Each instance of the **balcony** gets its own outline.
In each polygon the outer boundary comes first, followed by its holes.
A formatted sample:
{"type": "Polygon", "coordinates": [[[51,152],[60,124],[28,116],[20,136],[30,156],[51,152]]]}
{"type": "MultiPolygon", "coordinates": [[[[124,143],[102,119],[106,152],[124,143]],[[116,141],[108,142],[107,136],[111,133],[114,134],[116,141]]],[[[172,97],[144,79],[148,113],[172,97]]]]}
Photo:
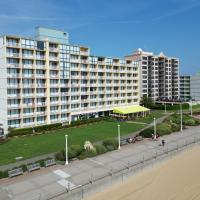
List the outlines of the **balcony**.
{"type": "Polygon", "coordinates": [[[20,44],[16,42],[8,42],[7,41],[6,46],[11,47],[18,47],[19,49],[20,45],[20,44]]]}
{"type": "Polygon", "coordinates": [[[34,79],[34,74],[22,74],[22,77],[25,78],[30,78],[34,79]]]}
{"type": "Polygon", "coordinates": [[[8,94],[8,98],[20,98],[20,96],[17,92],[16,94],[8,94]]]}
{"type": "Polygon", "coordinates": [[[51,101],[50,104],[53,105],[58,105],[59,103],[59,101],[51,101]]]}
{"type": "Polygon", "coordinates": [[[43,55],[36,55],[36,59],[39,60],[44,60],[45,58],[45,56],[43,55]]]}
{"type": "Polygon", "coordinates": [[[7,63],[7,68],[19,68],[19,64],[15,63],[7,63]]]}
{"type": "Polygon", "coordinates": [[[34,58],[34,55],[32,54],[22,54],[22,56],[23,58],[32,59],[34,58]]]}
{"type": "Polygon", "coordinates": [[[59,49],[54,47],[49,47],[49,51],[54,52],[58,52],[59,49]]]}
{"type": "Polygon", "coordinates": [[[28,113],[23,113],[23,115],[24,117],[29,116],[34,116],[34,112],[30,112],[28,113]]]}
{"type": "Polygon", "coordinates": [[[23,123],[23,125],[24,127],[35,126],[35,123],[34,122],[30,122],[28,123],[23,123]]]}
{"type": "Polygon", "coordinates": [[[22,67],[25,68],[32,69],[33,68],[33,64],[23,64],[22,67]]]}
{"type": "Polygon", "coordinates": [[[35,86],[32,84],[22,84],[22,87],[25,88],[33,88],[35,86]]]}
{"type": "Polygon", "coordinates": [[[36,65],[36,68],[39,69],[45,69],[45,65],[36,65]]]}
{"type": "Polygon", "coordinates": [[[45,74],[35,74],[36,78],[45,78],[45,74]]]}
{"type": "Polygon", "coordinates": [[[20,104],[7,104],[7,108],[12,108],[10,109],[15,108],[19,108],[20,106],[20,104]]]}
{"type": "Polygon", "coordinates": [[[20,85],[18,84],[9,84],[8,83],[7,88],[19,88],[20,85]]]}
{"type": "Polygon", "coordinates": [[[50,74],[50,78],[59,78],[59,75],[57,74],[50,74]]]}
{"type": "Polygon", "coordinates": [[[39,97],[46,97],[46,93],[36,93],[36,96],[39,97]]]}
{"type": "Polygon", "coordinates": [[[58,61],[60,59],[57,57],[50,56],[49,59],[51,61],[58,61]]]}
{"type": "Polygon", "coordinates": [[[32,93],[26,93],[21,95],[24,97],[33,97],[35,95],[32,93]]]}
{"type": "Polygon", "coordinates": [[[63,92],[62,91],[61,96],[70,96],[70,93],[68,92],[63,92]]]}
{"type": "Polygon", "coordinates": [[[8,115],[8,119],[16,119],[20,118],[20,114],[11,114],[13,115],[8,115]]]}
{"type": "Polygon", "coordinates": [[[17,58],[19,57],[19,53],[7,53],[7,57],[11,57],[14,58],[12,57],[17,58]]]}
{"type": "Polygon", "coordinates": [[[58,92],[54,92],[56,93],[50,93],[50,96],[59,96],[61,94],[58,92]]]}
{"type": "Polygon", "coordinates": [[[36,105],[37,107],[41,107],[46,106],[46,102],[37,102],[36,105]]]}
{"type": "Polygon", "coordinates": [[[80,63],[80,59],[70,59],[70,62],[73,63],[80,63]]]}
{"type": "Polygon", "coordinates": [[[37,111],[36,114],[39,115],[46,115],[46,112],[44,111],[37,111]]]}

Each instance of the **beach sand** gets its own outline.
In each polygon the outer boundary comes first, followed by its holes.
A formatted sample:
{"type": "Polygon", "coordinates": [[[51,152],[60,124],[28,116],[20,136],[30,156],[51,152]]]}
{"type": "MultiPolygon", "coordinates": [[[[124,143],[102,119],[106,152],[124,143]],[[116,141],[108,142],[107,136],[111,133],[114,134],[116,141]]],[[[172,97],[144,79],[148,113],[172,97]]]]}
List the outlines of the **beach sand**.
{"type": "Polygon", "coordinates": [[[132,177],[127,180],[122,184],[118,184],[114,186],[92,196],[86,200],[200,200],[200,147],[195,147],[185,151],[170,159],[145,170],[132,177]]]}

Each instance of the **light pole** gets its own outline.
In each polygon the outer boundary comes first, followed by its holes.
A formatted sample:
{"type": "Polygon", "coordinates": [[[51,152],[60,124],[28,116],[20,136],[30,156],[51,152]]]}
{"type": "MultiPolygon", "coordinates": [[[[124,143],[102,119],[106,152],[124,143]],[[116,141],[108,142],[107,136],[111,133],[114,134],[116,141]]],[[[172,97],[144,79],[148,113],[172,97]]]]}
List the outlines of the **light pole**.
{"type": "Polygon", "coordinates": [[[192,100],[191,98],[190,103],[190,107],[191,117],[193,114],[192,101],[192,100]]]}
{"type": "Polygon", "coordinates": [[[120,149],[121,148],[120,143],[120,125],[118,123],[118,149],[120,149]]]}
{"type": "Polygon", "coordinates": [[[68,143],[67,138],[68,140],[68,135],[65,135],[66,141],[66,160],[65,165],[68,165],[68,143]]]}
{"type": "Polygon", "coordinates": [[[165,114],[166,112],[166,102],[165,104],[165,114]]]}
{"type": "Polygon", "coordinates": [[[183,122],[182,109],[182,103],[180,103],[180,113],[181,123],[180,121],[181,129],[181,133],[183,130],[183,122]]]}
{"type": "Polygon", "coordinates": [[[154,140],[156,140],[156,118],[154,116],[154,140]]]}

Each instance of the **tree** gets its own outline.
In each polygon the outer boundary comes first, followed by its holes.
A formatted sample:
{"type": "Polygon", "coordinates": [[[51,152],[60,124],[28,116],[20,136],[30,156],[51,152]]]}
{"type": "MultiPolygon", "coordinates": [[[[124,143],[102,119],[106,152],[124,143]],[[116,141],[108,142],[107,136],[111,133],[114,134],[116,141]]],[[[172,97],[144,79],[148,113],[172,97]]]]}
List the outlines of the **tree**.
{"type": "Polygon", "coordinates": [[[152,108],[153,104],[154,104],[151,98],[150,98],[146,96],[145,96],[141,98],[140,105],[142,105],[148,108],[152,108]]]}

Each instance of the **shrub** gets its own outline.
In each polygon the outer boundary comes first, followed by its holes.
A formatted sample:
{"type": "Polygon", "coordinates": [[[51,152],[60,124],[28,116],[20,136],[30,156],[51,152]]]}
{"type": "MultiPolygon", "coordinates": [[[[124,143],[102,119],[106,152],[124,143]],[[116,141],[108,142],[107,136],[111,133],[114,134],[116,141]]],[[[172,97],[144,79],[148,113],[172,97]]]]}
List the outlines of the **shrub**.
{"type": "Polygon", "coordinates": [[[55,123],[57,124],[52,124],[40,126],[36,126],[33,128],[31,127],[27,128],[11,129],[9,131],[8,136],[10,137],[17,136],[28,135],[33,134],[33,132],[37,133],[42,132],[53,130],[55,130],[61,128],[62,128],[62,124],[60,123],[55,123]]]}
{"type": "Polygon", "coordinates": [[[65,161],[66,159],[66,157],[65,150],[62,150],[58,152],[55,154],[55,159],[61,161],[65,161]]]}
{"type": "Polygon", "coordinates": [[[69,147],[68,151],[68,155],[69,159],[71,159],[75,158],[79,156],[83,150],[83,148],[79,145],[73,145],[69,147]]]}
{"type": "Polygon", "coordinates": [[[180,124],[173,123],[169,124],[171,125],[171,128],[172,132],[180,131],[180,124]]]}
{"type": "Polygon", "coordinates": [[[155,128],[151,127],[146,129],[142,131],[141,131],[139,135],[145,138],[151,138],[152,136],[153,133],[154,135],[154,129],[155,128]]]}
{"type": "Polygon", "coordinates": [[[97,152],[94,150],[88,150],[90,151],[85,150],[83,151],[82,151],[78,158],[81,160],[82,160],[89,157],[93,157],[97,155],[97,152]]]}
{"type": "Polygon", "coordinates": [[[118,141],[115,139],[106,139],[108,140],[104,140],[102,144],[104,145],[102,146],[105,146],[107,150],[110,149],[114,150],[118,148],[118,141]]]}
{"type": "Polygon", "coordinates": [[[95,145],[95,148],[98,155],[106,153],[107,151],[106,147],[103,145],[95,145]]]}
{"type": "Polygon", "coordinates": [[[6,171],[0,171],[0,179],[3,178],[9,177],[8,176],[8,170],[4,170],[6,171]]]}
{"type": "Polygon", "coordinates": [[[158,124],[157,127],[157,131],[156,131],[160,136],[172,133],[172,129],[170,124],[168,123],[160,123],[162,124],[158,124]]]}

